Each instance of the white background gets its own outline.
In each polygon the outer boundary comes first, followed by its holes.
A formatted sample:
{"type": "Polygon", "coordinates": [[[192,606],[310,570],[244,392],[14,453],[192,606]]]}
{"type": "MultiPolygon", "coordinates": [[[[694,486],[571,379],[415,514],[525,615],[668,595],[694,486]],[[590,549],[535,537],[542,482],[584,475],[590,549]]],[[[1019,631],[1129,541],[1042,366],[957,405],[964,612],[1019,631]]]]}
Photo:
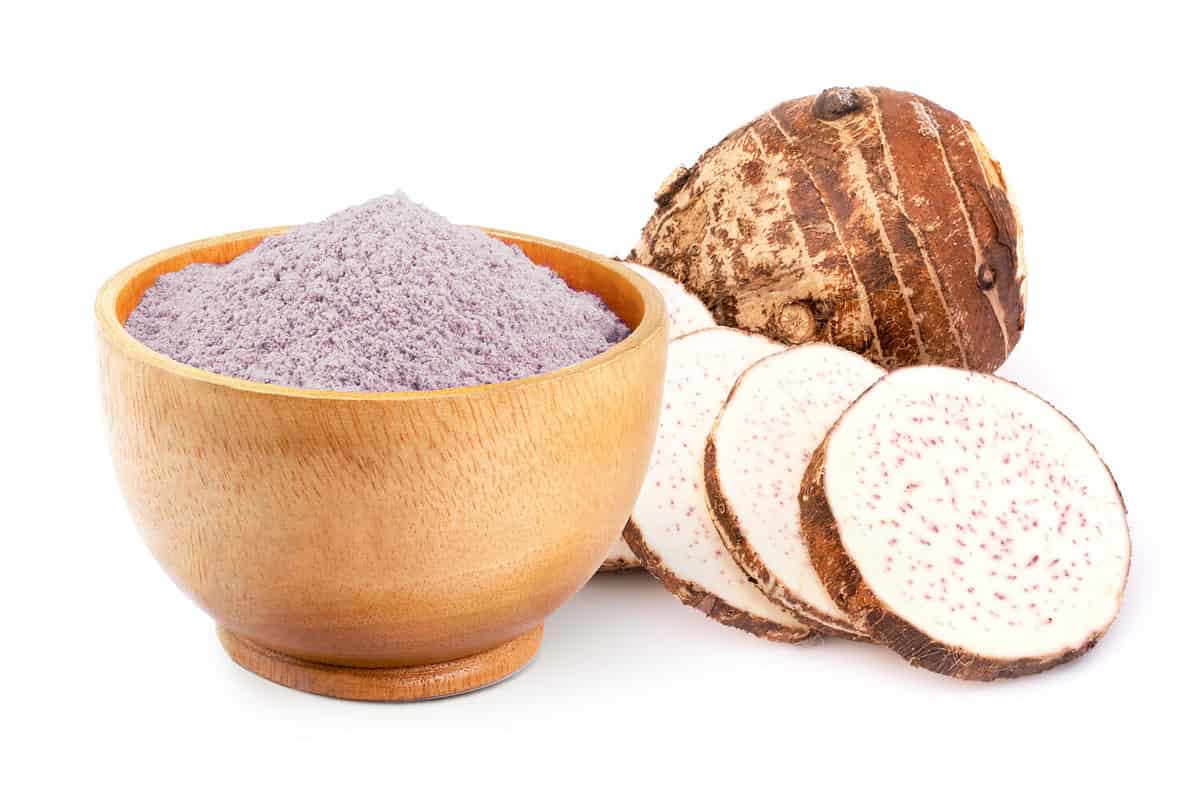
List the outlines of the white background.
{"type": "Polygon", "coordinates": [[[779,3],[664,8],[651,3],[454,8],[433,2],[369,12],[350,5],[97,4],[0,11],[0,225],[4,235],[3,369],[2,676],[0,795],[240,796],[245,794],[461,796],[468,790],[539,796],[856,796],[1083,795],[1091,788],[1177,795],[1194,791],[1197,524],[1194,298],[1198,290],[1195,24],[1151,2],[1132,3],[1119,15],[1092,4],[1070,13],[1051,4],[779,3]],[[207,619],[174,588],[141,545],[114,484],[99,416],[91,316],[92,295],[109,273],[158,248],[222,232],[312,219],[398,187],[452,219],[533,233],[620,255],[636,240],[662,177],[776,102],[838,85],[880,84],[919,92],[970,119],[1003,165],[1025,220],[1030,277],[1027,333],[1001,374],[1021,381],[1071,414],[1108,459],[1129,501],[1135,557],[1125,608],[1109,636],[1083,660],[1039,677],[982,686],[915,671],[885,650],[834,641],[800,648],[771,644],[710,622],[640,575],[597,579],[550,619],[540,657],[514,680],[485,692],[426,704],[369,706],[304,695],[262,681],[228,662],[207,619]]]}

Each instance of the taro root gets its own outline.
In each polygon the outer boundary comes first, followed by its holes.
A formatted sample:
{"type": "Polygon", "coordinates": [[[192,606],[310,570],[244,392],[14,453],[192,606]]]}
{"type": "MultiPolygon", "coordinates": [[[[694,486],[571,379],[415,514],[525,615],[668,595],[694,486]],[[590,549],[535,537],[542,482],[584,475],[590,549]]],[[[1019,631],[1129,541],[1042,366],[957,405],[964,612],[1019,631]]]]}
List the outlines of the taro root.
{"type": "Polygon", "coordinates": [[[836,88],[811,97],[787,101],[728,135],[689,169],[677,168],[656,194],[657,207],[629,258],[674,276],[702,298],[719,323],[765,334],[791,344],[825,341],[857,352],[886,368],[933,363],[990,371],[1000,366],[1016,344],[1024,325],[1025,274],[1020,225],[1001,171],[969,123],[947,110],[916,95],[886,88],[836,88]]]}
{"type": "Polygon", "coordinates": [[[819,446],[831,426],[852,402],[884,374],[878,366],[849,351],[824,344],[809,344],[766,357],[748,368],[735,384],[709,436],[705,453],[705,484],[713,520],[732,556],[771,599],[827,633],[852,638],[864,637],[830,597],[811,563],[799,522],[799,486],[813,452],[819,446]]]}
{"type": "Polygon", "coordinates": [[[813,629],[770,601],[738,566],[721,541],[706,507],[702,468],[705,440],[722,405],[737,377],[752,363],[784,348],[767,338],[728,328],[710,328],[673,340],[668,350],[664,403],[657,438],[644,484],[625,530],[625,539],[644,566],[681,600],[720,622],[773,640],[793,642],[809,637],[813,629]]]}
{"type": "MultiPolygon", "coordinates": [[[[664,274],[637,264],[626,263],[627,267],[648,280],[662,295],[666,304],[669,320],[669,334],[673,339],[700,329],[715,326],[712,315],[698,298],[678,282],[664,274]]],[[[623,538],[616,541],[602,565],[601,570],[606,572],[640,568],[640,563],[623,538]]]]}
{"type": "Polygon", "coordinates": [[[625,266],[646,279],[661,293],[664,299],[669,319],[669,337],[674,339],[704,328],[713,327],[716,323],[711,313],[699,298],[676,280],[663,273],[635,263],[625,262],[625,266]]]}
{"type": "Polygon", "coordinates": [[[814,566],[830,595],[856,627],[920,667],[963,679],[986,680],[1037,673],[1073,659],[1092,648],[1116,618],[1126,584],[1131,550],[1124,502],[1111,474],[1089,441],[1063,414],[1026,390],[993,376],[928,365],[895,371],[874,384],[840,417],[810,461],[800,492],[800,526],[814,566]]]}

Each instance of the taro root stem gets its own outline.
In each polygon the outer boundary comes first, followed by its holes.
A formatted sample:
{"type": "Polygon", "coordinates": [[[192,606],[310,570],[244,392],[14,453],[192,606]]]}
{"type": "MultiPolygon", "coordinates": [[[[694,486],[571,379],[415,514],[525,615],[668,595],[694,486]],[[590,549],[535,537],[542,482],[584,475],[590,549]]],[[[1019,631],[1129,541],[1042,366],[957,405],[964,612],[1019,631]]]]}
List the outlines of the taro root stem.
{"type": "Polygon", "coordinates": [[[827,121],[832,121],[862,108],[862,100],[854,89],[847,87],[833,87],[820,92],[813,105],[813,113],[816,118],[827,121]]]}

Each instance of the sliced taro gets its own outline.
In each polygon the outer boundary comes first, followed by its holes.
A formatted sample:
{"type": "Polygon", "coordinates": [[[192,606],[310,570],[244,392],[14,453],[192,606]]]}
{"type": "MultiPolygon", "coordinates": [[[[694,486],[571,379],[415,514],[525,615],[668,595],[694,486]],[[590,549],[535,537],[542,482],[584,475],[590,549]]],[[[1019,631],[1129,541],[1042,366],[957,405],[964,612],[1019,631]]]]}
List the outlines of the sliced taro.
{"type": "Polygon", "coordinates": [[[797,641],[810,636],[812,629],[769,600],[740,568],[722,542],[706,507],[702,462],[707,435],[732,385],[747,366],[767,355],[781,350],[783,346],[766,338],[727,328],[710,328],[674,340],[669,348],[663,410],[657,439],[646,478],[624,537],[644,566],[685,603],[695,607],[719,621],[766,638],[783,641],[797,641]]]}
{"type": "Polygon", "coordinates": [[[811,460],[801,488],[801,528],[817,571],[829,593],[856,626],[918,666],[955,677],[982,680],[1033,674],[1071,660],[1091,649],[1114,622],[1125,590],[1131,551],[1124,501],[1107,467],[1084,435],[1061,412],[1015,384],[985,374],[928,366],[894,371],[866,391],[837,422],[811,460]]]}
{"type": "Polygon", "coordinates": [[[857,354],[825,344],[810,344],[768,356],[751,366],[737,381],[709,437],[705,455],[705,484],[714,523],[734,558],[772,600],[835,635],[864,638],[829,595],[812,565],[800,527],[799,489],[810,458],[830,428],[851,403],[884,374],[883,370],[857,354]]]}

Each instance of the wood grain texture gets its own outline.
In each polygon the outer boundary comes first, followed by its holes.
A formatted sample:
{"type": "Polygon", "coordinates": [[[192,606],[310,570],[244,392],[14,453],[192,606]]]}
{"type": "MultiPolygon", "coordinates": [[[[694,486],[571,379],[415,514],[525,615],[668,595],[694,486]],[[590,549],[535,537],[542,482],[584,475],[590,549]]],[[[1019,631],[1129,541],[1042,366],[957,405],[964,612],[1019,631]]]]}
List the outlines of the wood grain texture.
{"type": "Polygon", "coordinates": [[[180,364],[147,348],[125,333],[122,323],[156,276],[198,261],[225,263],[283,227],[227,235],[169,249],[132,264],[101,288],[96,304],[102,397],[117,477],[139,531],[153,554],[176,584],[233,636],[302,661],[347,667],[408,667],[453,661],[501,646],[530,632],[591,577],[621,530],[636,497],[655,437],[662,393],[667,329],[663,300],[646,281],[612,260],[534,237],[489,231],[560,274],[573,288],[595,292],[634,330],[627,339],[597,357],[552,373],[494,385],[412,393],[346,393],[278,387],[225,377],[180,364]]]}
{"type": "Polygon", "coordinates": [[[968,122],[918,95],[879,87],[840,88],[785,102],[734,131],[702,155],[692,168],[675,170],[655,195],[657,206],[628,258],[676,277],[704,301],[719,323],[765,334],[788,343],[829,342],[861,354],[888,369],[930,362],[990,371],[1000,366],[1016,344],[1024,325],[1026,273],[1020,223],[1000,169],[968,122]]]}
{"type": "Polygon", "coordinates": [[[218,629],[219,639],[232,660],[247,670],[283,686],[311,693],[351,700],[394,701],[420,700],[454,696],[490,686],[511,676],[532,660],[542,641],[543,626],[539,624],[532,630],[491,650],[436,665],[383,668],[346,667],[303,661],[262,647],[224,629],[218,629]]]}

